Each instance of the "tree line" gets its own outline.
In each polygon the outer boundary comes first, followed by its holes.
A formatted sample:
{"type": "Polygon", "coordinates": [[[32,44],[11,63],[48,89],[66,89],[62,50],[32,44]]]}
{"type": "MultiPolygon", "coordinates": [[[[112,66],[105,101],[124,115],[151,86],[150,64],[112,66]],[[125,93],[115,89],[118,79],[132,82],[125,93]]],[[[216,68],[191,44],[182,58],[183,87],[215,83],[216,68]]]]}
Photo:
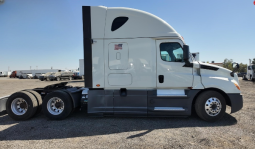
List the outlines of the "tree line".
{"type": "MultiPolygon", "coordinates": [[[[233,71],[232,62],[233,64],[233,59],[226,59],[228,58],[224,59],[223,66],[223,67],[228,69],[232,71],[233,71]]],[[[247,72],[247,64],[240,63],[239,66],[240,66],[238,72],[247,72]]],[[[253,64],[255,65],[255,58],[253,58],[252,63],[253,64]]]]}

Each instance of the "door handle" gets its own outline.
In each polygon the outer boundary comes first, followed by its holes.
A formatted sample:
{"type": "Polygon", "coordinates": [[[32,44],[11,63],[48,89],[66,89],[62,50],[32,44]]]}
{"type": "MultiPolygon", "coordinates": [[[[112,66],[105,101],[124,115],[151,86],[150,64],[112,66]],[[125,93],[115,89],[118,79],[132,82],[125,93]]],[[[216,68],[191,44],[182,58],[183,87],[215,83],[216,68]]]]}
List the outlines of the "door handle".
{"type": "Polygon", "coordinates": [[[158,76],[159,82],[159,83],[163,83],[164,81],[164,75],[160,75],[158,76]]]}

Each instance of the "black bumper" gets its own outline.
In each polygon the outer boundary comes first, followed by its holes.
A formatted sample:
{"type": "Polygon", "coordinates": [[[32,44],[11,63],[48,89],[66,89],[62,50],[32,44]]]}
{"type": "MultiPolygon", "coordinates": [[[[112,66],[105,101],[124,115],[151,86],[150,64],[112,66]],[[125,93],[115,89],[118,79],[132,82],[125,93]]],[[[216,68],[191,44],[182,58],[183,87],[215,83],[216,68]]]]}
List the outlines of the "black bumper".
{"type": "Polygon", "coordinates": [[[237,93],[232,93],[234,94],[228,94],[229,100],[230,98],[231,106],[231,113],[233,113],[239,111],[241,108],[242,110],[243,104],[243,98],[241,94],[237,93]]]}

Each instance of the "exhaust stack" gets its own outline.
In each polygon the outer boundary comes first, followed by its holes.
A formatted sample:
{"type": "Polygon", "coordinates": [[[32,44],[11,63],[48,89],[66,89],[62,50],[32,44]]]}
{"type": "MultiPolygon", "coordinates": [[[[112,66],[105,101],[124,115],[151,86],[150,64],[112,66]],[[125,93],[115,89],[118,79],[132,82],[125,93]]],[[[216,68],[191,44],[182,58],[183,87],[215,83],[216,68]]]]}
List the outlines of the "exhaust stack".
{"type": "Polygon", "coordinates": [[[251,64],[251,59],[249,59],[249,67],[251,64]]]}

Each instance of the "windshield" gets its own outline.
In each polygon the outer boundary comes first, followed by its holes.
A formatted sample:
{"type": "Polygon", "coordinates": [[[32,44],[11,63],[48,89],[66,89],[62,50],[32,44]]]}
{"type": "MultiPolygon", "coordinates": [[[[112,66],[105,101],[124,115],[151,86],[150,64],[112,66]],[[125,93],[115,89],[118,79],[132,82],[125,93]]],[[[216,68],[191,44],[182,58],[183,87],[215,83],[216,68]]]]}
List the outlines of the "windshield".
{"type": "Polygon", "coordinates": [[[252,69],[255,70],[255,65],[252,65],[252,69]]]}

